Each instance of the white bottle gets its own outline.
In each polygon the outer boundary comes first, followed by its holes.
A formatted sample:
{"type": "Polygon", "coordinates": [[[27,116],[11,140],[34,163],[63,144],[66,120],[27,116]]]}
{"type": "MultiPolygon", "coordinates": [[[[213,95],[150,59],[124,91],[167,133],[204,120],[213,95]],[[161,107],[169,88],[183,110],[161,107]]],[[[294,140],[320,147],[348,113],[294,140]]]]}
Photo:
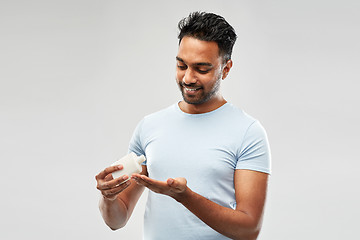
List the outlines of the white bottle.
{"type": "Polygon", "coordinates": [[[113,179],[118,178],[126,174],[129,178],[121,183],[125,182],[130,179],[131,175],[134,173],[139,173],[143,170],[141,164],[146,160],[145,156],[141,155],[142,156],[138,156],[134,153],[132,152],[117,161],[112,164],[111,166],[119,165],[119,164],[123,165],[123,169],[116,171],[112,173],[113,179]]]}

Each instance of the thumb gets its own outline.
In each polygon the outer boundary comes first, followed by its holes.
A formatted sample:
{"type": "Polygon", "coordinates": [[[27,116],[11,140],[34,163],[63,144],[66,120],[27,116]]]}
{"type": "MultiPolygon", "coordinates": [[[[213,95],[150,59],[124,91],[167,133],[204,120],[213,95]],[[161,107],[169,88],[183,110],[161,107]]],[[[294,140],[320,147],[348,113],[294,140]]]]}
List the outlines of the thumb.
{"type": "Polygon", "coordinates": [[[174,186],[175,180],[173,178],[169,178],[168,180],[167,178],[167,184],[172,187],[174,186]]]}
{"type": "Polygon", "coordinates": [[[186,186],[187,182],[188,181],[184,178],[178,178],[172,179],[174,178],[169,178],[167,181],[167,183],[170,187],[177,188],[186,186]]]}

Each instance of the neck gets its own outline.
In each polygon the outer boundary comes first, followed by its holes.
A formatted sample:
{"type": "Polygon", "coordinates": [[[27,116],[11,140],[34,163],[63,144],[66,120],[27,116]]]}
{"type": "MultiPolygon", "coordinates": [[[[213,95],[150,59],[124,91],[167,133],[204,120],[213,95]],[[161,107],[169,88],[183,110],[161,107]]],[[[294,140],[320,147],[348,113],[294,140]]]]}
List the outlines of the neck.
{"type": "Polygon", "coordinates": [[[184,102],[186,101],[181,101],[179,104],[180,109],[184,112],[186,113],[193,114],[199,114],[213,111],[222,106],[228,102],[221,96],[219,96],[206,102],[201,104],[191,104],[184,102]]]}

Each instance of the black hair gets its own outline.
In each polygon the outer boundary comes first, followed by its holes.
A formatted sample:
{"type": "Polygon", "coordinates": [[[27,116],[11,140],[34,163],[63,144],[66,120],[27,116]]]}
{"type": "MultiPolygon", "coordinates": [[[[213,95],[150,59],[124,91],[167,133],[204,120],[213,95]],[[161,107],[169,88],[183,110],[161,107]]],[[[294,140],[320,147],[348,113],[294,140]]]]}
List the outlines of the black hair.
{"type": "Polygon", "coordinates": [[[214,41],[218,44],[219,50],[219,55],[223,57],[224,63],[231,59],[232,49],[237,37],[235,31],[231,25],[221,16],[217,15],[213,13],[199,12],[190,13],[188,17],[186,17],[179,21],[178,26],[180,31],[178,37],[180,43],[183,37],[187,36],[195,38],[200,40],[207,41],[214,41]]]}

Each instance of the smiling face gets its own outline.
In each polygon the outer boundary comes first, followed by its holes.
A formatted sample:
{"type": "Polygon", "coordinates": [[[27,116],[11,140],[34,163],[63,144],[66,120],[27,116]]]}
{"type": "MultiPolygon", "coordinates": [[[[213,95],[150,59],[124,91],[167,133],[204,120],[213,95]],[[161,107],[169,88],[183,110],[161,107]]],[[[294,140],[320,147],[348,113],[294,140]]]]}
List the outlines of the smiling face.
{"type": "Polygon", "coordinates": [[[220,101],[224,101],[220,93],[220,83],[226,76],[231,67],[231,59],[224,65],[222,58],[219,54],[219,49],[216,42],[212,42],[199,40],[192,37],[185,36],[180,43],[178,53],[176,58],[177,62],[176,79],[185,103],[189,105],[194,105],[198,108],[202,106],[206,106],[219,104],[220,101]]]}

